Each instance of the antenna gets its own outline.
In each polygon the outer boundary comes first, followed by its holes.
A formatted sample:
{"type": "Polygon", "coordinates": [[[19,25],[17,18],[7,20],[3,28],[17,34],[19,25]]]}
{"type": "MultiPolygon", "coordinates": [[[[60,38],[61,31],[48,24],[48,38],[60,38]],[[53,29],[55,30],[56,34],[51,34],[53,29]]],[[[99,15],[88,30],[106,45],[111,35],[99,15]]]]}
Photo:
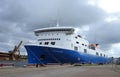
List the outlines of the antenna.
{"type": "Polygon", "coordinates": [[[56,27],[59,27],[59,22],[57,20],[56,27]]]}
{"type": "Polygon", "coordinates": [[[94,32],[94,43],[97,43],[96,36],[96,29],[94,32]]]}
{"type": "Polygon", "coordinates": [[[56,13],[57,13],[56,16],[57,14],[56,18],[57,16],[56,21],[56,27],[57,27],[61,26],[59,24],[59,6],[56,13]]]}

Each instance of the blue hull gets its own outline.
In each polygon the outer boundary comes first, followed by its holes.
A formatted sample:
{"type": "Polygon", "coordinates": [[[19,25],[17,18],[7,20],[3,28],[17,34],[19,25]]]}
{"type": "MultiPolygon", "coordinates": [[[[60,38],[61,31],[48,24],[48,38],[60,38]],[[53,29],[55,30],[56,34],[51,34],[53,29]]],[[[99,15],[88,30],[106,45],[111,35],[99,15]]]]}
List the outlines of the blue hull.
{"type": "Polygon", "coordinates": [[[62,63],[60,64],[67,63],[72,63],[70,64],[77,63],[93,63],[97,64],[96,63],[98,64],[103,63],[101,64],[105,63],[109,63],[109,59],[107,58],[102,57],[94,55],[84,53],[75,51],[76,50],[72,50],[57,48],[49,47],[37,46],[29,45],[25,45],[26,51],[27,49],[28,57],[28,63],[34,64],[38,63],[36,64],[40,64],[55,63],[62,63]]]}

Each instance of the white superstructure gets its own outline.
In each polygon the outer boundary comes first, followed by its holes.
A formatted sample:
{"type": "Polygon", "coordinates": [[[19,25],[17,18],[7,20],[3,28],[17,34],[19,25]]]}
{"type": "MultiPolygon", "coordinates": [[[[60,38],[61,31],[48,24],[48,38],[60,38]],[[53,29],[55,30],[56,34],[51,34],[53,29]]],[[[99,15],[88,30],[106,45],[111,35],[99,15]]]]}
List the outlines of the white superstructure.
{"type": "Polygon", "coordinates": [[[82,37],[82,36],[76,33],[76,29],[77,31],[78,29],[70,27],[49,27],[51,28],[47,28],[37,29],[34,31],[36,36],[37,36],[39,44],[39,46],[53,47],[58,48],[66,49],[75,50],[78,52],[82,52],[88,54],[96,55],[98,56],[107,57],[106,53],[101,50],[98,48],[97,49],[97,44],[89,44],[89,42],[83,38],[82,37]]]}

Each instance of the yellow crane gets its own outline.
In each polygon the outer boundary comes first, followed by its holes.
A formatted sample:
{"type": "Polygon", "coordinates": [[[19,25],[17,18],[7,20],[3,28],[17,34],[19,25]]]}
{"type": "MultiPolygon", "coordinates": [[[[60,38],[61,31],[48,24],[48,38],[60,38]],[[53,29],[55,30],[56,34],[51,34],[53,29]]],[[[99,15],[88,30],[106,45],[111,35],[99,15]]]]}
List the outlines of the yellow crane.
{"type": "Polygon", "coordinates": [[[18,60],[20,57],[20,47],[22,43],[22,41],[20,41],[20,43],[16,46],[14,47],[13,51],[11,51],[9,52],[10,56],[9,60],[18,60]]]}
{"type": "Polygon", "coordinates": [[[9,51],[9,53],[5,52],[0,52],[0,59],[9,58],[9,60],[19,60],[20,58],[20,46],[22,45],[22,41],[20,41],[20,42],[17,46],[16,45],[12,51],[9,51]]]}

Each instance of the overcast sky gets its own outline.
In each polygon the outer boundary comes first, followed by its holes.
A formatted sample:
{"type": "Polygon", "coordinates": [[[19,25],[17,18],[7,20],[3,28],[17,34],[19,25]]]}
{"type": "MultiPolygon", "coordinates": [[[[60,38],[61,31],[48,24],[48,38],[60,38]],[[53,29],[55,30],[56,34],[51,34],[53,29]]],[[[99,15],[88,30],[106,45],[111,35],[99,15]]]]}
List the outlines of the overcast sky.
{"type": "MultiPolygon", "coordinates": [[[[99,43],[101,48],[105,50],[111,55],[115,57],[120,57],[120,35],[119,31],[120,27],[120,1],[118,0],[0,0],[0,51],[5,52],[12,50],[16,44],[17,45],[21,40],[23,41],[23,45],[27,43],[29,39],[30,40],[36,40],[33,31],[35,29],[46,27],[54,27],[56,26],[56,22],[59,21],[59,25],[62,26],[69,26],[76,27],[81,29],[81,32],[90,43],[99,43]]],[[[26,54],[26,50],[25,50],[24,46],[22,46],[21,51],[22,54],[26,54]]]]}

